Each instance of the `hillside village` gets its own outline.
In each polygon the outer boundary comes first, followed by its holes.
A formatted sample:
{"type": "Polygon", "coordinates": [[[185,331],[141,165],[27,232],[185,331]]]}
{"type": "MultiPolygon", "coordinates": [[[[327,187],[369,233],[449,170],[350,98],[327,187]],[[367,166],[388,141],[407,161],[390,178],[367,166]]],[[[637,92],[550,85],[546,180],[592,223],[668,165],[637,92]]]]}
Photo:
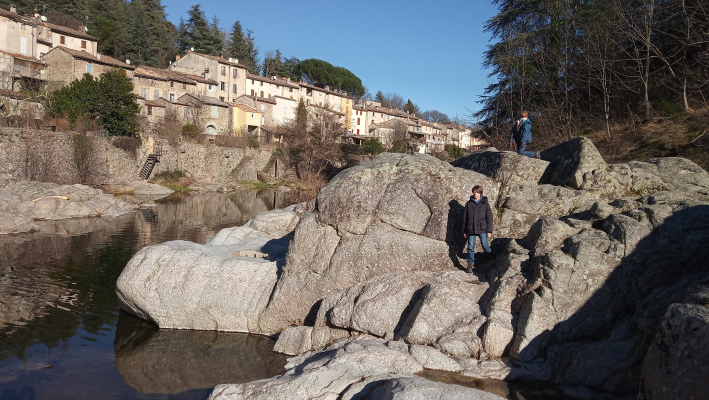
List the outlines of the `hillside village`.
{"type": "Polygon", "coordinates": [[[309,110],[329,113],[341,123],[346,133],[341,137],[344,143],[360,144],[369,139],[376,139],[389,148],[397,136],[407,138],[413,151],[432,154],[442,151],[447,143],[470,151],[478,149],[485,143],[474,136],[471,128],[458,124],[442,124],[428,121],[398,109],[387,108],[377,101],[356,101],[353,96],[343,91],[274,76],[266,77],[252,74],[236,59],[203,54],[188,50],[185,55],[176,57],[166,69],[131,64],[130,60],[120,60],[98,53],[98,39],[81,31],[54,24],[38,14],[31,16],[20,15],[12,5],[9,10],[0,9],[0,93],[3,102],[13,103],[14,115],[31,113],[38,119],[44,114],[40,103],[18,92],[21,88],[45,86],[50,92],[65,86],[87,73],[96,78],[114,68],[120,68],[132,82],[140,109],[141,132],[154,133],[169,119],[177,118],[180,124],[195,124],[201,132],[210,135],[245,136],[258,138],[260,142],[281,141],[278,130],[295,117],[296,109],[301,98],[309,110]]]}

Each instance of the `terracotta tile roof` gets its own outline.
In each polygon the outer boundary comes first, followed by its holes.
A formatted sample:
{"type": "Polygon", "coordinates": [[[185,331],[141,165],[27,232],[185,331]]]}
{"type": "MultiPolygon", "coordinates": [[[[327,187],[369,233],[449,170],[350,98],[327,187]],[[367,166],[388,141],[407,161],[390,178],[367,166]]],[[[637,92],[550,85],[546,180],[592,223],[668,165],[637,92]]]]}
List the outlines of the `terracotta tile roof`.
{"type": "Polygon", "coordinates": [[[41,64],[45,64],[45,62],[39,59],[35,58],[31,56],[21,54],[13,53],[8,52],[0,50],[0,53],[6,54],[12,56],[12,57],[30,61],[41,64]]]}
{"type": "Polygon", "coordinates": [[[232,106],[240,109],[246,112],[255,113],[260,113],[260,111],[248,105],[239,103],[231,103],[232,106]]]}
{"type": "Polygon", "coordinates": [[[346,98],[353,99],[353,97],[341,92],[339,93],[333,90],[323,88],[308,84],[304,82],[300,82],[299,84],[302,88],[303,87],[322,92],[335,95],[341,97],[346,98]]]}
{"type": "Polygon", "coordinates": [[[231,107],[231,105],[216,98],[187,93],[180,97],[177,101],[177,103],[184,104],[189,101],[186,97],[192,98],[204,104],[213,105],[223,107],[231,107]]]}
{"type": "Polygon", "coordinates": [[[246,75],[246,79],[250,79],[270,83],[275,85],[291,87],[295,88],[299,88],[298,84],[292,83],[288,83],[287,81],[280,79],[273,79],[252,74],[248,73],[246,75]]]}
{"type": "Polygon", "coordinates": [[[142,76],[154,79],[179,82],[194,85],[197,83],[195,81],[189,78],[184,74],[175,71],[164,69],[156,68],[144,65],[136,67],[134,74],[137,76],[142,76]]]}
{"type": "Polygon", "coordinates": [[[62,33],[68,35],[83,39],[85,39],[98,42],[98,38],[89,35],[84,32],[79,31],[71,28],[47,22],[45,21],[43,25],[49,28],[54,32],[62,33]]]}
{"type": "Polygon", "coordinates": [[[269,98],[253,96],[247,95],[243,95],[246,97],[253,99],[253,100],[271,104],[277,104],[276,100],[273,100],[269,98]]]}
{"type": "Polygon", "coordinates": [[[61,50],[74,57],[100,64],[120,67],[125,69],[134,70],[135,66],[130,65],[113,58],[109,56],[99,54],[100,58],[95,57],[87,52],[83,51],[79,51],[68,48],[64,46],[57,46],[45,55],[57,50],[61,50]]]}
{"type": "Polygon", "coordinates": [[[170,103],[168,101],[162,98],[155,100],[145,100],[145,105],[148,106],[164,108],[166,107],[166,103],[170,103]]]}
{"type": "Polygon", "coordinates": [[[9,10],[0,9],[0,16],[4,17],[17,22],[24,23],[30,25],[38,25],[40,21],[35,18],[24,16],[17,13],[10,12],[9,10]]]}
{"type": "Polygon", "coordinates": [[[247,69],[247,67],[243,65],[237,63],[231,62],[228,60],[222,57],[204,54],[203,53],[199,53],[192,51],[191,51],[187,54],[192,54],[210,59],[216,61],[220,63],[236,66],[246,69],[247,69]]]}
{"type": "Polygon", "coordinates": [[[197,75],[191,74],[182,74],[185,75],[185,76],[197,82],[215,85],[215,86],[218,85],[218,82],[210,79],[207,79],[203,77],[197,75]]]}

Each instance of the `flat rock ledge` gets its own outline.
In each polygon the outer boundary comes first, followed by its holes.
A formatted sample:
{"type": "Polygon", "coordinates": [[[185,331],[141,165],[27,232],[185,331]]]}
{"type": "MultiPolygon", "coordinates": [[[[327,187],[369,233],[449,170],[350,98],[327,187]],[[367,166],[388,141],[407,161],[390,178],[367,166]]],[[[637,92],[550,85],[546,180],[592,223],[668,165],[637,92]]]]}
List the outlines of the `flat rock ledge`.
{"type": "Polygon", "coordinates": [[[38,229],[32,221],[37,220],[58,220],[88,217],[113,217],[134,211],[134,206],[100,190],[84,185],[60,185],[52,183],[28,181],[23,181],[10,184],[0,189],[0,234],[28,232],[38,229]]]}
{"type": "Polygon", "coordinates": [[[243,384],[226,384],[216,386],[209,399],[213,400],[262,399],[380,399],[464,399],[499,400],[503,398],[493,394],[461,386],[434,382],[412,375],[423,370],[425,366],[409,352],[409,346],[401,342],[389,341],[362,336],[348,339],[316,352],[311,352],[290,359],[287,365],[285,374],[277,377],[243,384]]]}

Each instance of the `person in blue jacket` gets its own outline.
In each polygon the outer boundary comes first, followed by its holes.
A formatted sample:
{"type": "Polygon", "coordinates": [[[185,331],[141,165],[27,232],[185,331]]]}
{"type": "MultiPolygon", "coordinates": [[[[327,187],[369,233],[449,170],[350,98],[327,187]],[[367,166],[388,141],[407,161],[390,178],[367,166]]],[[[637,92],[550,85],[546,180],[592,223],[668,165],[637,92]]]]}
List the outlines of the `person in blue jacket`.
{"type": "Polygon", "coordinates": [[[532,123],[528,116],[528,112],[526,110],[521,113],[521,118],[516,121],[513,125],[510,134],[510,147],[514,148],[516,143],[516,149],[518,154],[533,158],[539,158],[539,154],[531,151],[526,150],[528,144],[532,142],[532,131],[531,133],[532,123]]]}

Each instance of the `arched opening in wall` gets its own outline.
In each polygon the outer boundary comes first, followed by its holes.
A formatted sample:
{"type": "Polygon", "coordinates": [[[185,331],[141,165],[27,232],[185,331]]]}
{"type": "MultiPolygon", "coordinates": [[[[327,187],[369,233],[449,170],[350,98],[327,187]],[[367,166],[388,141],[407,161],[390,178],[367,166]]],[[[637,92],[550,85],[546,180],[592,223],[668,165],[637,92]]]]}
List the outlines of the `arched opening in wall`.
{"type": "Polygon", "coordinates": [[[211,135],[215,135],[217,134],[217,130],[215,126],[211,125],[210,125],[206,127],[206,134],[211,135]]]}

